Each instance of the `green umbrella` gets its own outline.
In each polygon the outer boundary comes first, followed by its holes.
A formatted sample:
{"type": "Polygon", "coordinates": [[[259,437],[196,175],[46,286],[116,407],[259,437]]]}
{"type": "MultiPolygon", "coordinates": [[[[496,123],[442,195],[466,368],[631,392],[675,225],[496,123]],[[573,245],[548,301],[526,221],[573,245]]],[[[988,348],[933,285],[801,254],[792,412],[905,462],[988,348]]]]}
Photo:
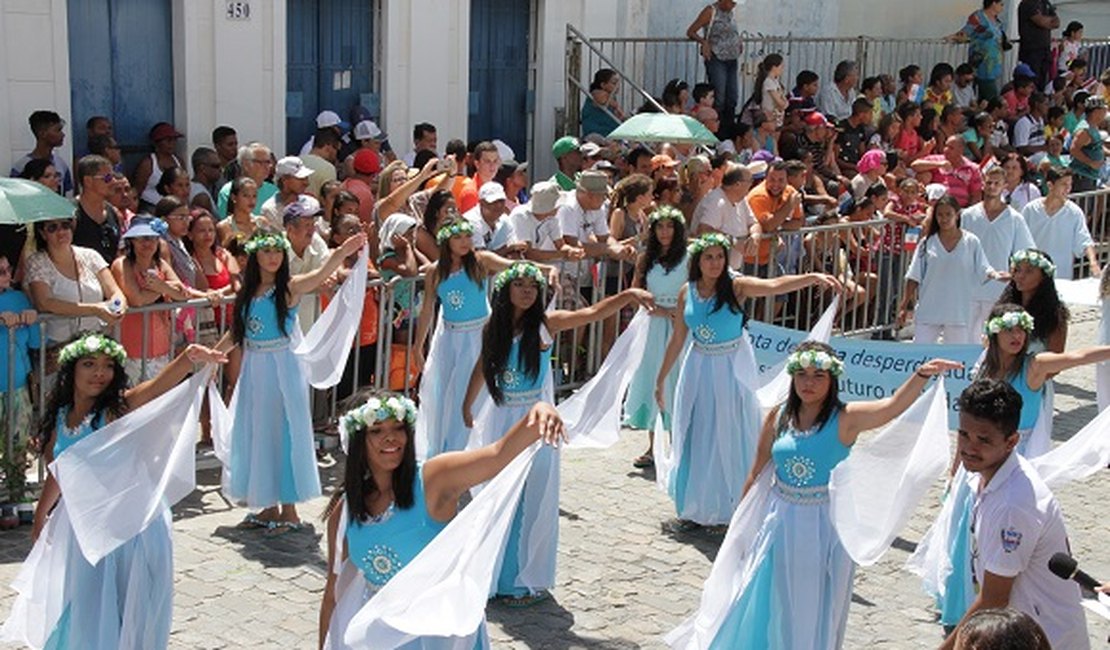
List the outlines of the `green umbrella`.
{"type": "Polygon", "coordinates": [[[0,178],[0,224],[28,224],[40,221],[74,217],[75,207],[73,203],[45,186],[36,182],[17,178],[0,178]]]}
{"type": "Polygon", "coordinates": [[[661,142],[714,145],[719,142],[718,138],[700,122],[690,116],[664,113],[641,113],[631,117],[609,134],[608,139],[644,142],[661,142]]]}

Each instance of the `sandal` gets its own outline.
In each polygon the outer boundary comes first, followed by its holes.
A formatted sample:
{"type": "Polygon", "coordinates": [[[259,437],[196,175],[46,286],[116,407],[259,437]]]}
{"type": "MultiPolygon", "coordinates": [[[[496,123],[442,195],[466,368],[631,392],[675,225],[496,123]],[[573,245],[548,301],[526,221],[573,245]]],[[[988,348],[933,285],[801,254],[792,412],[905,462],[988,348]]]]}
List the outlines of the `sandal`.
{"type": "Polygon", "coordinates": [[[260,519],[255,513],[250,513],[235,527],[238,529],[247,530],[267,528],[273,522],[260,519]]]}
{"type": "Polygon", "coordinates": [[[303,522],[273,521],[266,526],[264,534],[271,537],[279,537],[295,531],[300,530],[306,526],[303,522]]]}
{"type": "Polygon", "coordinates": [[[676,518],[663,523],[662,526],[665,532],[681,534],[690,533],[702,528],[702,525],[690,520],[678,519],[676,518]]]}
{"type": "Polygon", "coordinates": [[[507,607],[517,609],[532,607],[551,598],[550,592],[545,590],[532,594],[528,594],[521,596],[499,596],[496,598],[507,607]]]}
{"type": "Polygon", "coordinates": [[[632,463],[634,468],[644,469],[649,468],[654,466],[654,459],[652,454],[644,454],[635,458],[632,463]]]}

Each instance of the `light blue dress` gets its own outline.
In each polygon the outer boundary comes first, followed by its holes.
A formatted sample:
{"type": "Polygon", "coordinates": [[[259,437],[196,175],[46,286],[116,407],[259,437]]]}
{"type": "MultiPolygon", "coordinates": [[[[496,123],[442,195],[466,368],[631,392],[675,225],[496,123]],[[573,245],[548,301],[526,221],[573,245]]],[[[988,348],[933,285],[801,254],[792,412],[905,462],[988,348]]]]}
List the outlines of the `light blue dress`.
{"type": "MultiPolygon", "coordinates": [[[[936,598],[942,625],[955,626],[960,622],[978,593],[971,562],[971,535],[972,515],[975,496],[968,483],[969,475],[961,466],[952,482],[952,491],[948,498],[953,499],[954,509],[950,519],[956,523],[949,527],[948,552],[953,571],[947,576],[943,595],[936,598]]],[[[1023,456],[1040,414],[1048,383],[1036,392],[1029,387],[1027,375],[1031,355],[1027,355],[1019,371],[1006,380],[1022,396],[1022,406],[1018,428],[1020,439],[1017,449],[1023,456]]]]}
{"type": "Polygon", "coordinates": [[[772,447],[774,475],[768,510],[755,542],[753,560],[754,575],[733,605],[710,647],[715,649],[752,648],[783,650],[806,648],[830,649],[842,646],[851,593],[854,564],[842,546],[830,516],[828,485],[831,471],[848,456],[850,449],[841,442],[838,435],[839,413],[837,409],[822,426],[799,432],[791,425],[780,425],[780,432],[772,447]]]}
{"type": "MultiPolygon", "coordinates": [[[[554,586],[558,532],[559,456],[555,447],[544,445],[538,451],[528,474],[497,571],[496,584],[492,586],[491,594],[517,597],[550,589],[554,586]]],[[[539,374],[534,378],[527,375],[520,357],[520,336],[515,337],[510,350],[507,368],[497,380],[504,394],[504,403],[496,406],[490,398],[476,416],[471,446],[481,446],[498,441],[539,401],[552,401],[551,367],[552,346],[545,330],[541,332],[542,344],[549,347],[541,350],[539,374]]]]}
{"type": "MultiPolygon", "coordinates": [[[[90,565],[81,551],[66,513],[64,495],[50,517],[53,521],[43,533],[47,542],[46,553],[62,555],[46,564],[60,563],[64,568],[59,601],[63,608],[44,648],[52,649],[112,650],[123,647],[156,649],[167,647],[172,620],[173,562],[170,516],[168,508],[145,529],[94,565],[90,565]]],[[[58,413],[54,451],[55,458],[105,424],[102,417],[85,419],[72,431],[65,426],[68,408],[58,413]]],[[[59,598],[59,594],[48,594],[45,598],[48,602],[59,598]]]]}
{"type": "Polygon", "coordinates": [[[490,314],[485,279],[476,284],[463,269],[459,269],[437,284],[436,292],[441,308],[441,317],[432,338],[419,391],[420,409],[415,431],[417,458],[423,460],[447,451],[457,451],[466,448],[469,432],[462,419],[462,407],[471,374],[481,351],[482,330],[490,314]]]}
{"type": "MultiPolygon", "coordinates": [[[[344,534],[348,559],[358,570],[362,579],[361,584],[350,587],[361,592],[358,598],[337,597],[338,603],[329,626],[328,650],[335,650],[348,647],[340,641],[354,613],[374,595],[405,566],[412,562],[416,557],[448,524],[432,519],[426,505],[422,467],[414,478],[412,508],[400,509],[391,504],[385,512],[364,522],[348,520],[344,534]]],[[[429,637],[414,640],[399,647],[404,650],[460,647],[458,640],[429,637]]],[[[485,648],[489,646],[484,621],[477,634],[473,648],[485,648]]],[[[339,507],[348,508],[345,499],[339,507]]]]}
{"type": "MultiPolygon", "coordinates": [[[[654,426],[658,410],[654,395],[654,386],[673,328],[673,321],[667,317],[652,317],[649,323],[644,355],[630,383],[625,404],[625,424],[631,428],[649,429],[654,426]]],[[[654,264],[645,276],[645,289],[653,295],[656,306],[668,308],[676,307],[680,290],[687,280],[686,258],[682,259],[676,266],[668,271],[658,262],[654,264]]],[[[665,381],[665,400],[669,403],[673,398],[675,385],[677,381],[679,366],[675,364],[665,381]]],[[[664,428],[670,430],[670,411],[664,413],[664,428]]]]}
{"type": "MultiPolygon", "coordinates": [[[[309,398],[309,385],[302,368],[291,348],[290,339],[279,329],[273,289],[251,301],[245,330],[243,362],[232,406],[234,419],[230,436],[229,476],[225,482],[225,493],[231,501],[254,508],[302,502],[320,495],[321,487],[316,462],[309,398]]],[[[297,326],[296,307],[291,307],[285,323],[285,332],[292,333],[297,326]]]]}

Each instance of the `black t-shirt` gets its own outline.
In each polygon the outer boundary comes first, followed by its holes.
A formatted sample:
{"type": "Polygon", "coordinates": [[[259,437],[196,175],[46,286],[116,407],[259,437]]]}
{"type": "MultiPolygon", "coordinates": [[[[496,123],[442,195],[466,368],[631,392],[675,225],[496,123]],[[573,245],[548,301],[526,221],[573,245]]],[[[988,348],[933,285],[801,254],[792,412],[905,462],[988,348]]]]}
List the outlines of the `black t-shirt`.
{"type": "Polygon", "coordinates": [[[109,204],[105,204],[106,217],[103,223],[99,224],[92,220],[78,202],[75,213],[76,217],[76,224],[73,236],[73,245],[91,248],[100,254],[109,265],[117,257],[121,235],[120,222],[116,210],[109,204]]]}
{"type": "Polygon", "coordinates": [[[1047,50],[1051,48],[1052,42],[1051,30],[1038,27],[1032,20],[1032,16],[1039,15],[1051,17],[1056,15],[1056,9],[1049,0],[1023,0],[1018,7],[1018,25],[1021,42],[1020,49],[1025,51],[1036,50],[1047,50]]]}
{"type": "Polygon", "coordinates": [[[848,120],[842,120],[839,126],[839,132],[837,136],[837,143],[839,147],[838,159],[853,164],[858,163],[862,155],[863,144],[868,140],[868,131],[865,123],[854,128],[848,120]]]}

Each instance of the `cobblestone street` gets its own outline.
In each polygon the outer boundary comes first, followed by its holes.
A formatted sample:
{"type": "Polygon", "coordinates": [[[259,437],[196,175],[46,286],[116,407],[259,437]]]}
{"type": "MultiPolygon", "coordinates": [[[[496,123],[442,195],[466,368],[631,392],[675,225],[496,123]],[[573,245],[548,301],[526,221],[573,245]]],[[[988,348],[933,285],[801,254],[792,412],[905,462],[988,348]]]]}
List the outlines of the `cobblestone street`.
{"type": "MultiPolygon", "coordinates": [[[[632,468],[630,460],[647,446],[644,432],[627,432],[619,444],[609,450],[566,452],[563,457],[558,582],[551,599],[530,609],[513,610],[494,605],[487,610],[494,648],[662,648],[660,637],[693,610],[721,538],[703,534],[675,537],[662,532],[660,524],[674,515],[668,498],[655,487],[651,475],[632,468]]],[[[171,648],[315,648],[318,628],[317,613],[326,570],[321,515],[327,498],[320,498],[301,507],[301,517],[316,526],[277,537],[235,528],[247,511],[231,507],[220,497],[218,472],[201,471],[199,490],[175,508],[174,538],[176,571],[175,613],[171,648]]],[[[900,569],[938,507],[939,485],[880,563],[857,571],[845,647],[875,650],[936,647],[942,635],[917,578],[900,569]]],[[[1073,484],[1057,492],[1068,523],[1073,551],[1087,573],[1110,580],[1106,504],[1110,502],[1110,474],[1105,472],[1080,484],[1073,484]]],[[[1090,367],[1064,373],[1057,381],[1055,437],[1065,440],[1095,415],[1094,373],[1090,367]]],[[[0,583],[10,584],[30,547],[29,526],[0,533],[0,583]]],[[[1094,343],[1098,322],[1095,310],[1075,310],[1069,348],[1094,343]]],[[[1106,647],[1110,623],[1087,616],[1092,647],[1106,647]]],[[[334,461],[324,462],[325,492],[329,494],[338,474],[334,461]]],[[[14,593],[5,588],[0,596],[0,609],[7,615],[14,593]]]]}

